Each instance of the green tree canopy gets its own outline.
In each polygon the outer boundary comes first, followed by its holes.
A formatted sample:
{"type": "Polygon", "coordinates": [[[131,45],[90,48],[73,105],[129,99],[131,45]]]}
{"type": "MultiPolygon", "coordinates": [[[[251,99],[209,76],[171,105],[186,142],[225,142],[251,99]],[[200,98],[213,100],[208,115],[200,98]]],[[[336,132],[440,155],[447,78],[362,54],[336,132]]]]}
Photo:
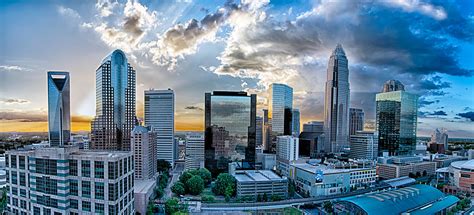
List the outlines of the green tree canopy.
{"type": "Polygon", "coordinates": [[[184,184],[180,182],[176,182],[171,188],[171,191],[177,195],[184,195],[185,193],[185,186],[184,184]]]}
{"type": "Polygon", "coordinates": [[[184,171],[186,172],[183,172],[179,178],[179,181],[184,184],[187,184],[187,180],[189,180],[193,175],[188,171],[184,171]]]}
{"type": "Polygon", "coordinates": [[[199,176],[203,179],[205,184],[207,185],[211,183],[212,176],[210,171],[205,168],[200,168],[198,171],[199,176]]]}
{"type": "Polygon", "coordinates": [[[186,186],[188,189],[190,194],[195,195],[199,195],[204,189],[204,181],[200,176],[196,175],[194,176],[193,176],[186,182],[186,186]]]}
{"type": "Polygon", "coordinates": [[[229,192],[231,192],[226,190],[232,190],[232,194],[230,195],[233,195],[236,186],[236,182],[235,178],[231,175],[227,173],[222,173],[220,174],[219,174],[213,187],[212,190],[216,195],[226,195],[226,191],[229,192]],[[226,188],[229,187],[231,188],[226,188]]]}
{"type": "Polygon", "coordinates": [[[171,164],[167,161],[162,159],[158,159],[157,162],[157,171],[160,172],[165,172],[169,171],[170,167],[171,169],[171,164]]]}
{"type": "Polygon", "coordinates": [[[165,208],[166,214],[172,214],[179,211],[179,202],[177,198],[170,198],[172,199],[168,199],[165,203],[165,208]]]}

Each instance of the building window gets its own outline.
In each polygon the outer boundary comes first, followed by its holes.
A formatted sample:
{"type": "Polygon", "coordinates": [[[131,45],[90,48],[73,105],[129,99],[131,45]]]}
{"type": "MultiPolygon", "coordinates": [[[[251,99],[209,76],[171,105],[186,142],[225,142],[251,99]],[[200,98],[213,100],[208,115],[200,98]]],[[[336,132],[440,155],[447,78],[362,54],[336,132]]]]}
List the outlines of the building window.
{"type": "Polygon", "coordinates": [[[109,201],[113,201],[117,200],[118,195],[117,191],[118,192],[117,184],[109,183],[108,186],[108,199],[109,201]]]}
{"type": "Polygon", "coordinates": [[[25,173],[21,172],[20,173],[20,186],[26,186],[26,177],[25,173]]]}
{"type": "Polygon", "coordinates": [[[26,162],[25,162],[26,160],[25,156],[18,156],[19,158],[19,169],[25,169],[26,165],[25,166],[26,162]]]}
{"type": "Polygon", "coordinates": [[[70,195],[79,196],[78,193],[78,181],[76,180],[71,180],[69,181],[70,183],[70,195]]]}
{"type": "Polygon", "coordinates": [[[56,176],[57,174],[57,161],[55,160],[45,159],[37,158],[36,157],[35,162],[36,173],[56,176]]]}
{"type": "Polygon", "coordinates": [[[102,161],[94,161],[94,172],[95,178],[104,178],[104,162],[102,161]]]}
{"type": "Polygon", "coordinates": [[[470,178],[470,174],[465,174],[461,173],[461,177],[466,178],[470,178]]]}
{"type": "Polygon", "coordinates": [[[91,203],[87,201],[82,201],[82,210],[85,211],[90,212],[91,210],[91,203]]]}
{"type": "Polygon", "coordinates": [[[82,160],[81,163],[81,168],[82,176],[85,177],[90,177],[90,161],[88,161],[82,160]]]}
{"type": "Polygon", "coordinates": [[[69,174],[72,176],[78,176],[78,164],[77,160],[69,160],[69,174]]]}
{"type": "Polygon", "coordinates": [[[11,168],[15,168],[16,170],[17,166],[17,157],[18,156],[14,155],[9,156],[11,157],[11,168]]]}
{"type": "Polygon", "coordinates": [[[33,214],[36,215],[41,215],[41,211],[40,208],[36,207],[34,207],[33,210],[33,214]]]}
{"type": "Polygon", "coordinates": [[[104,183],[102,182],[95,182],[95,198],[98,199],[103,200],[104,198],[104,192],[105,194],[104,187],[104,183]]]}
{"type": "Polygon", "coordinates": [[[83,181],[81,182],[82,184],[82,197],[90,198],[91,196],[91,182],[89,181],[83,181]]]}
{"type": "Polygon", "coordinates": [[[99,213],[104,213],[104,204],[99,203],[95,203],[95,211],[96,215],[97,213],[101,214],[99,213]]]}
{"type": "Polygon", "coordinates": [[[57,195],[58,188],[57,184],[57,180],[49,177],[44,177],[37,177],[36,180],[36,187],[39,192],[55,195],[57,195]]]}
{"type": "Polygon", "coordinates": [[[78,209],[78,200],[74,199],[70,199],[69,201],[70,205],[70,207],[74,209],[78,209]]]}

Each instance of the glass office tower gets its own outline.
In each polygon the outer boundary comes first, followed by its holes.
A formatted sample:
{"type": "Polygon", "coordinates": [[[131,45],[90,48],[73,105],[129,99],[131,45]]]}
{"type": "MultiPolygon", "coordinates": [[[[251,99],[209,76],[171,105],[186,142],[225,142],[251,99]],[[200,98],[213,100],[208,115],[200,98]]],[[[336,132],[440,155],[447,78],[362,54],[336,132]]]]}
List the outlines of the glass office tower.
{"type": "Polygon", "coordinates": [[[51,71],[47,73],[48,85],[48,119],[49,141],[51,146],[62,146],[66,144],[70,141],[70,132],[71,128],[70,115],[70,89],[69,72],[61,72],[51,71]]]}
{"type": "Polygon", "coordinates": [[[102,63],[96,71],[96,115],[91,124],[91,149],[130,150],[130,137],[133,127],[137,124],[136,113],[135,91],[136,87],[135,70],[129,64],[123,51],[119,50],[115,50],[101,62],[102,63]]]}
{"type": "Polygon", "coordinates": [[[325,112],[324,116],[325,136],[326,137],[324,151],[327,152],[339,152],[348,147],[349,145],[349,110],[350,98],[349,77],[348,60],[342,47],[339,43],[332,53],[328,62],[326,87],[325,92],[325,112]]]}
{"type": "Polygon", "coordinates": [[[249,169],[253,169],[255,161],[256,135],[256,94],[249,95],[245,92],[213,91],[215,92],[205,94],[205,167],[212,172],[213,176],[217,176],[220,173],[228,171],[228,164],[235,161],[240,163],[242,168],[249,169]]]}
{"type": "Polygon", "coordinates": [[[408,93],[402,90],[397,91],[385,92],[376,94],[376,129],[379,134],[379,156],[384,152],[388,152],[391,155],[405,155],[410,154],[415,149],[416,143],[417,121],[417,104],[418,96],[413,94],[408,93]]]}
{"type": "Polygon", "coordinates": [[[296,137],[298,137],[300,133],[300,113],[299,109],[293,109],[292,114],[292,135],[296,137]]]}
{"type": "Polygon", "coordinates": [[[364,130],[365,114],[363,110],[363,109],[354,108],[350,108],[349,111],[349,134],[351,135],[355,135],[357,131],[362,131],[364,130]]]}

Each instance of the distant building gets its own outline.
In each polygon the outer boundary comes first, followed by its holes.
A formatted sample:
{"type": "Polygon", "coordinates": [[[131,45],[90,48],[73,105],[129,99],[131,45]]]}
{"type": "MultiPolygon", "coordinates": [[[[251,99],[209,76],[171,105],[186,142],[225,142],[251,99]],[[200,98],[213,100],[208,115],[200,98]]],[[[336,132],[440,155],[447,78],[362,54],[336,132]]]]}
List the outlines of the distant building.
{"type": "Polygon", "coordinates": [[[356,134],[357,131],[362,131],[364,130],[365,114],[363,110],[361,109],[354,108],[350,108],[349,111],[349,135],[353,135],[356,134]]]}
{"type": "Polygon", "coordinates": [[[296,137],[298,137],[300,134],[300,113],[299,109],[293,109],[292,114],[292,135],[296,137]]]}
{"type": "Polygon", "coordinates": [[[404,85],[399,81],[397,80],[388,80],[390,81],[386,81],[383,86],[382,92],[386,92],[401,91],[405,91],[404,85]]]}
{"type": "Polygon", "coordinates": [[[356,133],[350,136],[350,150],[349,157],[355,159],[365,159],[374,160],[377,158],[378,150],[378,136],[376,132],[362,131],[357,131],[356,133]]]}
{"type": "Polygon", "coordinates": [[[277,151],[276,155],[277,161],[277,169],[283,176],[287,176],[288,177],[289,166],[292,161],[298,160],[299,152],[299,142],[298,138],[291,136],[278,136],[277,139],[277,146],[276,151],[277,151]]]}
{"type": "Polygon", "coordinates": [[[134,201],[134,175],[133,156],[131,152],[121,151],[82,151],[77,147],[49,147],[47,148],[23,148],[6,152],[8,179],[8,202],[8,211],[13,214],[81,214],[85,213],[96,214],[125,214],[130,215],[135,214],[134,201]]]}
{"type": "Polygon", "coordinates": [[[274,153],[276,150],[276,137],[282,135],[292,135],[292,126],[293,122],[292,118],[293,98],[293,88],[287,85],[283,84],[274,83],[269,86],[268,96],[268,119],[270,123],[271,140],[268,146],[268,152],[274,153]]]}
{"type": "MultiPolygon", "coordinates": [[[[390,91],[376,94],[376,129],[379,134],[379,156],[384,152],[388,152],[391,155],[410,155],[415,150],[417,126],[417,104],[418,96],[409,93],[402,90],[390,91]]],[[[397,87],[394,89],[402,89],[401,87],[397,87]]]]}
{"type": "Polygon", "coordinates": [[[276,154],[262,153],[257,153],[257,163],[261,164],[261,169],[264,170],[274,170],[274,169],[276,165],[276,154]]]}
{"type": "Polygon", "coordinates": [[[141,126],[136,126],[132,131],[131,139],[132,147],[132,152],[134,156],[135,172],[135,179],[139,180],[143,180],[152,179],[156,177],[157,171],[157,160],[156,133],[145,127],[141,126]]]}
{"type": "Polygon", "coordinates": [[[458,161],[451,163],[448,169],[449,174],[448,177],[448,186],[443,187],[443,191],[450,193],[456,194],[461,193],[468,193],[472,196],[474,193],[474,160],[469,160],[465,161],[458,161]]]}
{"type": "Polygon", "coordinates": [[[294,163],[290,165],[290,178],[294,180],[296,184],[296,191],[306,197],[317,197],[337,194],[350,192],[351,188],[356,189],[360,187],[367,187],[375,183],[377,178],[375,167],[341,169],[322,164],[302,163],[294,163]]]}
{"type": "Polygon", "coordinates": [[[430,147],[431,151],[434,151],[440,153],[445,153],[446,150],[448,150],[448,133],[446,129],[441,129],[441,130],[437,128],[432,134],[431,136],[430,147]]]}
{"type": "Polygon", "coordinates": [[[91,124],[91,138],[90,149],[117,150],[130,150],[130,137],[132,129],[137,125],[136,112],[136,99],[135,95],[136,87],[136,72],[128,62],[124,52],[120,50],[116,50],[104,59],[99,67],[96,71],[96,115],[91,124]]]}
{"type": "Polygon", "coordinates": [[[271,150],[272,145],[271,134],[271,121],[269,120],[268,109],[263,109],[263,113],[262,132],[262,143],[263,147],[262,147],[265,152],[270,152],[271,150]]]}
{"type": "Polygon", "coordinates": [[[286,199],[288,195],[288,179],[285,177],[281,177],[271,171],[267,170],[247,170],[245,171],[238,171],[233,174],[237,182],[237,189],[236,193],[238,198],[245,197],[250,198],[254,200],[258,200],[259,195],[261,199],[265,194],[269,200],[266,200],[271,202],[272,196],[276,196],[281,199],[286,199]]]}
{"type": "Polygon", "coordinates": [[[51,71],[47,73],[48,84],[48,132],[49,142],[51,146],[62,146],[67,144],[70,142],[71,134],[71,127],[70,104],[70,81],[68,72],[54,72],[51,71]]]}
{"type": "Polygon", "coordinates": [[[157,135],[156,143],[157,145],[157,159],[161,160],[165,160],[169,162],[173,167],[176,154],[176,149],[174,139],[174,130],[175,132],[174,122],[175,100],[174,91],[170,89],[166,90],[159,90],[151,89],[144,92],[145,100],[144,110],[145,112],[145,126],[150,126],[157,135]]]}
{"type": "Polygon", "coordinates": [[[215,177],[220,173],[228,171],[228,164],[235,161],[241,163],[243,168],[250,169],[254,169],[256,156],[255,154],[256,148],[256,103],[257,99],[255,94],[249,95],[245,92],[216,91],[205,94],[205,166],[215,177]]]}
{"type": "Polygon", "coordinates": [[[185,138],[186,144],[185,168],[187,170],[195,169],[204,168],[205,157],[204,152],[204,135],[201,133],[188,133],[185,138]]]}
{"type": "Polygon", "coordinates": [[[324,123],[317,121],[313,121],[308,123],[303,124],[303,129],[299,136],[299,157],[307,157],[316,158],[317,154],[324,151],[324,123]]]}
{"type": "Polygon", "coordinates": [[[332,53],[328,61],[327,76],[325,95],[324,115],[325,139],[326,137],[324,151],[327,152],[340,152],[349,146],[349,111],[350,97],[349,76],[348,61],[345,53],[341,45],[339,43],[332,53]]]}
{"type": "Polygon", "coordinates": [[[377,172],[378,176],[382,179],[388,179],[397,178],[405,176],[418,177],[430,175],[435,175],[436,167],[436,162],[423,161],[422,157],[408,156],[400,156],[396,157],[387,157],[389,158],[379,157],[378,159],[377,168],[377,172]]]}
{"type": "Polygon", "coordinates": [[[452,195],[447,196],[433,186],[421,184],[414,185],[397,189],[392,189],[358,195],[342,198],[336,204],[335,208],[337,208],[336,214],[360,214],[375,215],[383,213],[385,215],[414,214],[445,214],[459,202],[458,198],[452,195]]]}
{"type": "Polygon", "coordinates": [[[260,146],[260,148],[263,144],[263,126],[264,125],[263,118],[259,116],[257,116],[256,119],[256,146],[260,146]]]}

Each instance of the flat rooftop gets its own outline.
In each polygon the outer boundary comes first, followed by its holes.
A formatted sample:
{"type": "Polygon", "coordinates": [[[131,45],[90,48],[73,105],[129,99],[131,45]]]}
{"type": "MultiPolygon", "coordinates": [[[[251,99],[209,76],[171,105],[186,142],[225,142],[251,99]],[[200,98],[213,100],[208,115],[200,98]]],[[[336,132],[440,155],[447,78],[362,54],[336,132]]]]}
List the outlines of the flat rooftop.
{"type": "Polygon", "coordinates": [[[291,165],[299,169],[315,174],[317,170],[318,171],[322,171],[324,175],[325,174],[334,174],[348,172],[359,170],[363,170],[374,169],[372,168],[361,168],[341,169],[337,169],[331,168],[326,165],[318,164],[300,163],[291,164],[291,165]]]}
{"type": "Polygon", "coordinates": [[[276,181],[287,180],[287,178],[285,177],[281,177],[277,175],[273,172],[269,170],[247,170],[245,171],[237,172],[234,176],[238,182],[264,182],[269,181],[267,182],[276,181]]]}
{"type": "Polygon", "coordinates": [[[154,188],[156,184],[156,180],[152,179],[148,179],[150,180],[135,180],[134,183],[134,193],[148,193],[149,190],[154,188]]]}

